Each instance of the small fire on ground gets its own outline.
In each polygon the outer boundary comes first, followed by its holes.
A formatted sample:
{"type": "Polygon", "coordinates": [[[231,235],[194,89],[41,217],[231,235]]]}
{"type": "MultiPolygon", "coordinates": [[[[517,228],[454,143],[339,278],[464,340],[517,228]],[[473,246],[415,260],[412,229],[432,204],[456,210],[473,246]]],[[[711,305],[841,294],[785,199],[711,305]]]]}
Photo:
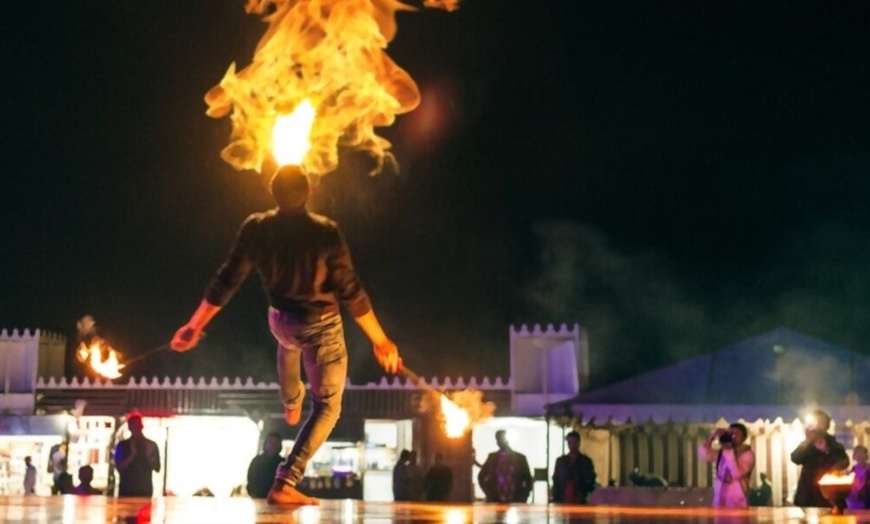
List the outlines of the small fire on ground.
{"type": "Polygon", "coordinates": [[[854,472],[847,474],[842,474],[836,472],[825,474],[818,482],[819,485],[847,485],[851,486],[854,482],[855,476],[854,472]]]}

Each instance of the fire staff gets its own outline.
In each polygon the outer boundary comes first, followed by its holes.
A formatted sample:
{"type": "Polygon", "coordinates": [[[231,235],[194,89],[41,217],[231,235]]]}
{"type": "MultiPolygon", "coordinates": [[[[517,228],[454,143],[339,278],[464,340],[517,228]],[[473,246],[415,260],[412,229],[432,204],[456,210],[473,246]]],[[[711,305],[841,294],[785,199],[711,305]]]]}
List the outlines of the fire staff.
{"type": "Polygon", "coordinates": [[[308,462],[331,432],[339,416],[347,372],[347,353],[339,307],[345,308],[372,342],[376,359],[388,373],[397,373],[403,366],[396,344],[387,337],[376,316],[367,293],[357,277],[347,245],[337,223],[325,217],[308,212],[305,207],[310,193],[308,177],[298,166],[284,166],[275,173],[269,185],[278,209],[251,215],[243,223],[228,258],[215,275],[199,306],[188,323],[178,329],[170,345],[175,351],[187,351],[196,345],[205,326],[231,298],[253,268],[258,270],[269,299],[268,319],[271,332],[278,342],[278,373],[281,397],[288,423],[295,425],[300,419],[305,388],[300,375],[300,357],[305,368],[313,397],[312,413],[300,430],[293,449],[277,469],[275,481],[266,499],[273,504],[318,504],[317,500],[298,491],[295,486],[301,480],[308,462]]]}

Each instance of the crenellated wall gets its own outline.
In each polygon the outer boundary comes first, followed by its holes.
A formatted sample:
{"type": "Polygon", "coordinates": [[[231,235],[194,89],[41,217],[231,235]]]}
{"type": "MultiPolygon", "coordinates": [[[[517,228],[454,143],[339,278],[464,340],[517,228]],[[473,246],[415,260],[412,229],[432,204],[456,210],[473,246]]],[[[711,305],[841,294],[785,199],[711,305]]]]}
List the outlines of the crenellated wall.
{"type": "Polygon", "coordinates": [[[11,414],[28,414],[33,412],[35,387],[38,378],[46,378],[63,377],[65,338],[56,334],[38,330],[9,330],[3,329],[0,333],[0,408],[3,412],[11,414]]]}
{"type": "Polygon", "coordinates": [[[565,324],[555,327],[552,323],[543,327],[537,323],[531,327],[524,324],[518,327],[511,325],[509,331],[511,367],[511,380],[513,387],[512,410],[515,414],[525,416],[541,416],[545,405],[549,403],[571,398],[587,387],[589,375],[588,354],[588,343],[586,333],[577,323],[570,327],[565,324]]]}
{"type": "MultiPolygon", "coordinates": [[[[278,390],[278,383],[255,381],[250,376],[245,379],[224,377],[220,378],[214,377],[207,379],[203,377],[133,377],[122,383],[116,383],[109,380],[97,378],[59,378],[51,377],[46,380],[39,376],[36,381],[36,389],[102,389],[123,388],[156,389],[256,390],[278,390]]],[[[447,390],[455,390],[474,389],[483,391],[492,390],[510,390],[512,386],[510,380],[505,381],[502,377],[484,377],[480,380],[476,377],[469,378],[433,377],[429,379],[423,379],[422,383],[434,389],[447,390]]],[[[354,390],[420,390],[421,386],[397,377],[384,377],[381,381],[362,384],[352,384],[348,378],[345,389],[354,390]]]]}

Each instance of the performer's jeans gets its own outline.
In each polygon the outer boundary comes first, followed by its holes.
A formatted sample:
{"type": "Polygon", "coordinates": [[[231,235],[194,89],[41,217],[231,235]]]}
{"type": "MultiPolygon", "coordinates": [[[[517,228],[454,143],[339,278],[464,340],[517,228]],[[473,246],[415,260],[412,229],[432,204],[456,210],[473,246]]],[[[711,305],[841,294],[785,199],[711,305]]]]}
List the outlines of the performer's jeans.
{"type": "Polygon", "coordinates": [[[308,462],[328,437],[339,418],[347,373],[347,353],[340,314],[332,314],[317,321],[300,325],[298,320],[274,308],[269,308],[269,324],[272,333],[278,341],[277,366],[281,398],[286,408],[293,408],[302,400],[301,393],[305,387],[301,380],[300,358],[304,366],[312,397],[312,412],[299,431],[292,451],[276,469],[276,480],[294,487],[302,478],[308,462]]]}

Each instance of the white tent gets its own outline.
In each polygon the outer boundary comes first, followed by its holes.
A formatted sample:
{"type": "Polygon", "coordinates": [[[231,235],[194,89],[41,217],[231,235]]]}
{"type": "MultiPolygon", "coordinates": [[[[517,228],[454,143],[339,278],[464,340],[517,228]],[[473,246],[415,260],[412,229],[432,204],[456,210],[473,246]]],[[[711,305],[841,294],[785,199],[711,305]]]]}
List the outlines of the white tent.
{"type": "Polygon", "coordinates": [[[547,416],[589,432],[589,451],[595,453],[599,472],[624,483],[628,472],[636,467],[688,486],[704,487],[709,485],[712,468],[697,461],[694,451],[712,426],[741,421],[750,426],[750,443],[757,452],[756,472],[767,472],[774,485],[775,501],[781,503],[791,494],[799,469],[788,461],[790,452],[803,438],[801,416],[818,407],[832,415],[837,438],[849,449],[858,444],[868,445],[870,439],[870,357],[784,328],[780,328],[697,357],[546,406],[547,416]]]}

